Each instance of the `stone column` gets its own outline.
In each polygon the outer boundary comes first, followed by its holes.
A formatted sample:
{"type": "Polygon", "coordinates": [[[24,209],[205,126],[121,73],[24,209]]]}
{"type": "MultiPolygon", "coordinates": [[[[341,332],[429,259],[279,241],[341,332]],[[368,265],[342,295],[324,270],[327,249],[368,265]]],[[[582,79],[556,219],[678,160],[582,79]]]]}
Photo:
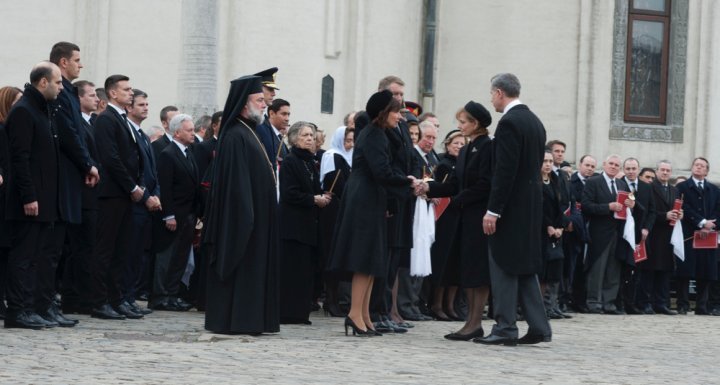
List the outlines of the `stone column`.
{"type": "Polygon", "coordinates": [[[178,81],[178,107],[182,112],[190,114],[195,118],[205,115],[210,115],[218,109],[216,105],[217,82],[218,44],[218,7],[217,0],[182,0],[181,27],[181,52],[178,81]]]}

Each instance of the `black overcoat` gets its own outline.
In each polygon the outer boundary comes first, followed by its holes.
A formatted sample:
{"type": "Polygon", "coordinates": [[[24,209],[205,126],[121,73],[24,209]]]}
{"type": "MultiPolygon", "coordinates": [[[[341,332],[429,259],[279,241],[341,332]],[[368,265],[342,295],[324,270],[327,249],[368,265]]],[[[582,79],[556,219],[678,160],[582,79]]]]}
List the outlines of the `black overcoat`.
{"type": "Polygon", "coordinates": [[[313,155],[308,151],[293,147],[283,161],[280,171],[280,203],[279,208],[280,226],[280,240],[293,240],[313,247],[318,245],[319,214],[320,210],[314,202],[314,196],[321,194],[318,171],[314,166],[313,155]],[[306,159],[299,157],[303,155],[306,159]]]}
{"type": "Polygon", "coordinates": [[[710,220],[715,219],[720,219],[720,189],[713,184],[705,180],[703,184],[703,191],[699,189],[692,178],[677,185],[678,192],[683,198],[683,205],[684,217],[682,222],[684,238],[688,239],[685,243],[684,261],[678,260],[676,273],[678,277],[685,278],[706,279],[713,280],[717,279],[717,249],[692,249],[692,238],[694,231],[699,230],[698,224],[704,219],[710,220]]]}
{"type": "Polygon", "coordinates": [[[655,204],[655,211],[653,217],[654,223],[653,227],[646,241],[647,260],[638,263],[637,268],[641,270],[660,271],[672,272],[674,269],[674,256],[673,247],[670,243],[673,228],[667,218],[667,213],[672,210],[675,200],[679,196],[676,188],[668,184],[669,198],[666,194],[665,189],[657,180],[650,185],[655,204]]]}

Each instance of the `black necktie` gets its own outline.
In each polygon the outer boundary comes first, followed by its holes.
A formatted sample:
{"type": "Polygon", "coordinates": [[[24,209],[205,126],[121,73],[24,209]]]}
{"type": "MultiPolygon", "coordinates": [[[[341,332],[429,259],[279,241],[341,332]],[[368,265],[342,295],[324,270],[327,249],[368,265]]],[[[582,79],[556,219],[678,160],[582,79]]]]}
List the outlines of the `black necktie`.
{"type": "Polygon", "coordinates": [[[617,191],[615,187],[614,179],[610,181],[611,185],[611,194],[613,198],[616,198],[617,196],[617,191]]]}
{"type": "Polygon", "coordinates": [[[130,123],[127,118],[126,114],[122,114],[123,120],[124,120],[126,125],[129,130],[130,135],[132,139],[136,144],[137,142],[134,132],[134,128],[130,125],[130,123]]]}
{"type": "Polygon", "coordinates": [[[196,174],[196,169],[193,157],[189,147],[186,147],[184,152],[187,160],[189,162],[191,170],[192,170],[193,174],[196,174]]]}
{"type": "Polygon", "coordinates": [[[703,189],[703,182],[701,181],[698,182],[698,187],[701,192],[703,189]]]}
{"type": "Polygon", "coordinates": [[[630,185],[631,183],[631,188],[633,193],[636,192],[636,186],[635,182],[631,182],[630,185]]]}
{"type": "Polygon", "coordinates": [[[667,202],[670,202],[670,191],[668,185],[664,185],[663,187],[665,195],[665,198],[667,202]]]}

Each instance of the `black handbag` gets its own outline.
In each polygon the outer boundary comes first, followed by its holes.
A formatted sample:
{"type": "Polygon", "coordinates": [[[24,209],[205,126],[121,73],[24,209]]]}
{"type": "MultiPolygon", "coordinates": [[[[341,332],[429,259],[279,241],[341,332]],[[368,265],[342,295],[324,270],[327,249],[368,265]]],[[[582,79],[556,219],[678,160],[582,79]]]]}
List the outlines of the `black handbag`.
{"type": "Polygon", "coordinates": [[[560,239],[553,241],[548,241],[545,248],[545,256],[547,261],[560,260],[564,258],[564,254],[561,241],[560,239]]]}

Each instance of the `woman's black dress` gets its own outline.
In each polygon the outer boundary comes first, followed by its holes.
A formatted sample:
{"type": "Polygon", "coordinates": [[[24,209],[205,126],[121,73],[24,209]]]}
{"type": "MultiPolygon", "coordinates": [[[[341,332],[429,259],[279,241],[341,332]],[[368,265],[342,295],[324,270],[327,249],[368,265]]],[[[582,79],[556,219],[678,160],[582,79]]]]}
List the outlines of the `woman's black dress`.
{"type": "Polygon", "coordinates": [[[563,212],[569,207],[569,195],[563,192],[558,176],[554,172],[550,172],[550,182],[543,185],[543,218],[542,222],[541,235],[543,251],[543,272],[540,278],[541,282],[557,282],[562,279],[563,265],[563,258],[553,260],[549,260],[549,256],[547,252],[547,248],[551,242],[556,242],[558,247],[562,248],[562,238],[550,237],[547,233],[547,227],[551,226],[555,228],[566,228],[570,220],[563,212]]]}
{"type": "Polygon", "coordinates": [[[281,243],[279,268],[280,272],[280,323],[307,323],[313,298],[313,284],[319,253],[318,241],[320,208],[314,204],[314,196],[322,193],[319,181],[319,174],[314,163],[314,155],[309,151],[293,147],[280,168],[280,185],[279,226],[281,243]]]}
{"type": "Polygon", "coordinates": [[[492,141],[486,134],[476,138],[460,150],[455,169],[455,173],[450,175],[444,184],[437,181],[429,183],[428,197],[451,197],[451,202],[447,210],[456,209],[460,212],[455,229],[441,234],[452,239],[436,239],[436,244],[439,240],[442,244],[434,248],[436,256],[446,261],[442,280],[449,285],[458,284],[465,288],[476,288],[490,285],[488,250],[488,239],[482,230],[482,218],[486,214],[492,176],[492,141]],[[441,257],[444,252],[446,257],[441,257]]]}
{"type": "Polygon", "coordinates": [[[381,276],[387,274],[388,249],[387,236],[387,221],[386,216],[388,196],[387,188],[392,187],[411,186],[407,176],[394,172],[391,166],[391,154],[385,129],[370,123],[358,136],[353,156],[353,169],[343,192],[337,227],[331,247],[327,269],[331,272],[351,273],[360,273],[372,276],[381,276]]]}

